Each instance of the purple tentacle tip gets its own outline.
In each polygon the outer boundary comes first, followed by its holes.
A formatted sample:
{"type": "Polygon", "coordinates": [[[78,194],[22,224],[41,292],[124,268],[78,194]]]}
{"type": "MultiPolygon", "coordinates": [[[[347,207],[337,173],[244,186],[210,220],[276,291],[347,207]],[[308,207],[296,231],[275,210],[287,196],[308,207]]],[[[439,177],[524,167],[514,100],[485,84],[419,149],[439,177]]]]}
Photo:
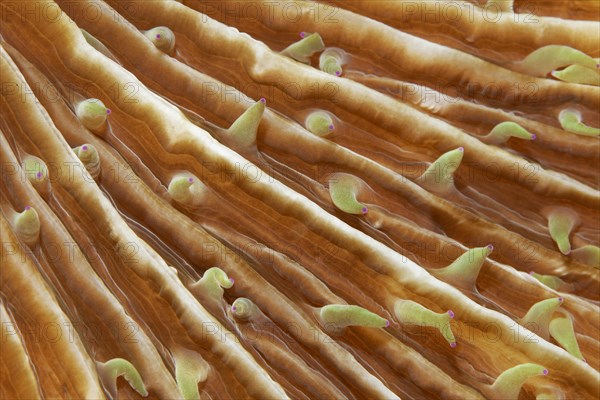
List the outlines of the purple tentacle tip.
{"type": "Polygon", "coordinates": [[[389,327],[390,325],[390,321],[388,320],[386,320],[386,324],[385,327],[389,327]]]}
{"type": "Polygon", "coordinates": [[[232,306],[231,309],[234,313],[237,309],[236,306],[232,306]]]}
{"type": "Polygon", "coordinates": [[[111,111],[108,107],[106,110],[106,114],[108,115],[111,114],[111,111]]]}
{"type": "Polygon", "coordinates": [[[336,76],[340,76],[341,75],[341,71],[336,71],[335,74],[336,76]]]}
{"type": "Polygon", "coordinates": [[[305,32],[300,32],[299,36],[303,38],[307,35],[306,34],[305,32]]]}
{"type": "Polygon", "coordinates": [[[82,147],[82,151],[87,151],[88,150],[88,146],[87,145],[83,145],[82,147]]]}
{"type": "Polygon", "coordinates": [[[31,209],[31,206],[26,206],[25,205],[24,210],[28,210],[31,209]]]}
{"type": "Polygon", "coordinates": [[[450,345],[451,348],[454,348],[458,345],[457,344],[456,342],[452,342],[450,345]]]}
{"type": "Polygon", "coordinates": [[[536,140],[537,136],[536,134],[532,134],[531,140],[536,140]]]}
{"type": "Polygon", "coordinates": [[[491,250],[495,249],[493,248],[495,247],[491,244],[488,244],[486,247],[491,250]]]}
{"type": "Polygon", "coordinates": [[[559,302],[563,302],[564,300],[564,298],[563,297],[559,297],[558,300],[559,302]]]}
{"type": "Polygon", "coordinates": [[[447,313],[450,317],[450,318],[454,318],[455,317],[455,313],[451,310],[448,310],[447,313]]]}
{"type": "Polygon", "coordinates": [[[42,178],[42,172],[37,172],[36,175],[36,177],[39,178],[37,179],[42,178]]]}
{"type": "Polygon", "coordinates": [[[188,182],[193,183],[194,182],[194,178],[190,177],[188,178],[188,182]]]}
{"type": "Polygon", "coordinates": [[[266,99],[265,98],[261,98],[260,100],[262,103],[266,103],[266,99]]]}
{"type": "Polygon", "coordinates": [[[160,34],[156,34],[156,38],[159,39],[161,38],[161,35],[160,34]]]}
{"type": "Polygon", "coordinates": [[[529,272],[530,275],[532,275],[536,272],[532,270],[532,271],[529,272]]]}
{"type": "Polygon", "coordinates": [[[232,285],[233,283],[234,285],[234,281],[235,282],[233,278],[229,278],[229,279],[232,285]]]}
{"type": "Polygon", "coordinates": [[[461,152],[464,152],[464,147],[460,146],[462,147],[460,147],[457,149],[461,152]]]}
{"type": "Polygon", "coordinates": [[[548,375],[549,371],[546,369],[545,369],[542,371],[543,375],[548,375]]]}
{"type": "Polygon", "coordinates": [[[368,208],[367,207],[363,207],[362,209],[362,213],[365,214],[368,212],[368,208]]]}
{"type": "Polygon", "coordinates": [[[328,128],[330,129],[328,130],[333,130],[334,129],[334,125],[332,124],[331,125],[330,124],[328,128]]]}

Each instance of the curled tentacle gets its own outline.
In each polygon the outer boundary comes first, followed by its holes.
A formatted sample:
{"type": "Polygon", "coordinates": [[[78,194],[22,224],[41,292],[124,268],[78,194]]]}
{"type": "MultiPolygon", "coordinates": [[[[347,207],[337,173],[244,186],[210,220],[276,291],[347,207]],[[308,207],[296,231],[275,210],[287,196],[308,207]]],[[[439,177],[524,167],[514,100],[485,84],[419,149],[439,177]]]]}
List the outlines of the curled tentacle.
{"type": "Polygon", "coordinates": [[[600,128],[595,128],[588,126],[581,122],[582,121],[582,117],[581,113],[577,110],[573,109],[565,109],[560,112],[558,117],[561,127],[566,131],[580,135],[587,136],[596,136],[600,135],[600,128]]]}
{"type": "Polygon", "coordinates": [[[325,327],[331,330],[340,330],[350,326],[374,327],[381,328],[389,326],[389,321],[361,307],[354,305],[347,305],[333,304],[322,307],[319,312],[319,316],[322,323],[325,327]]]}
{"type": "Polygon", "coordinates": [[[586,245],[572,251],[570,255],[573,259],[585,264],[592,266],[596,268],[600,268],[600,247],[592,245],[586,245]]]}
{"type": "Polygon", "coordinates": [[[599,64],[591,57],[580,51],[568,46],[558,45],[548,45],[536,50],[531,53],[517,65],[517,69],[521,72],[532,76],[543,77],[559,68],[570,65],[577,64],[588,68],[597,69],[599,64]]]}
{"type": "Polygon", "coordinates": [[[492,392],[500,399],[514,400],[518,399],[522,387],[526,380],[533,376],[548,375],[548,370],[544,367],[540,365],[531,363],[526,363],[510,368],[499,375],[491,387],[492,392]]]}
{"type": "Polygon", "coordinates": [[[550,235],[557,245],[561,253],[566,255],[571,252],[571,246],[569,237],[571,232],[579,221],[578,216],[570,209],[562,207],[553,208],[548,215],[548,227],[550,235]]]}
{"type": "Polygon", "coordinates": [[[589,68],[576,64],[559,71],[552,71],[551,75],[557,79],[567,82],[590,85],[595,86],[600,86],[600,74],[598,70],[589,68]]]}
{"type": "Polygon", "coordinates": [[[331,133],[335,128],[334,121],[329,112],[323,111],[315,111],[310,113],[305,120],[305,126],[307,130],[314,134],[318,136],[324,137],[331,133]]]}
{"type": "Polygon", "coordinates": [[[204,297],[209,297],[219,299],[223,297],[224,292],[223,288],[229,289],[233,286],[234,282],[233,278],[229,278],[223,270],[217,267],[212,267],[205,271],[201,279],[190,286],[190,290],[202,295],[204,297]]]}
{"type": "Polygon", "coordinates": [[[318,33],[308,34],[303,32],[299,35],[303,38],[297,42],[292,44],[285,49],[281,51],[281,54],[289,57],[295,60],[306,64],[310,64],[310,57],[316,52],[324,50],[325,46],[321,37],[318,33]]]}
{"type": "Polygon", "coordinates": [[[200,396],[198,384],[207,380],[210,369],[210,365],[203,359],[199,353],[183,348],[178,347],[172,350],[175,366],[175,372],[177,385],[184,400],[199,400],[200,396]]]}
{"type": "Polygon", "coordinates": [[[530,133],[518,124],[513,122],[507,121],[508,122],[503,122],[495,126],[490,133],[480,139],[487,144],[494,144],[496,145],[505,143],[509,138],[513,137],[526,140],[536,140],[536,135],[530,133]]]}
{"type": "Polygon", "coordinates": [[[429,166],[425,172],[417,179],[417,182],[426,189],[436,193],[446,193],[450,191],[454,188],[454,173],[459,167],[464,154],[463,146],[443,154],[429,166]]]}
{"type": "Polygon", "coordinates": [[[32,207],[26,206],[22,212],[15,215],[13,219],[13,227],[18,237],[29,246],[33,246],[37,241],[39,236],[41,225],[37,211],[32,207]]]}
{"type": "Polygon", "coordinates": [[[585,360],[580,350],[574,330],[572,318],[568,313],[565,317],[554,318],[549,325],[549,331],[551,336],[568,352],[575,357],[584,361],[585,360]]]}
{"type": "Polygon", "coordinates": [[[337,76],[341,76],[343,72],[342,66],[347,63],[348,57],[346,52],[339,48],[331,47],[326,49],[320,56],[319,61],[319,69],[329,74],[337,76]]]}
{"type": "Polygon", "coordinates": [[[235,318],[242,320],[250,320],[259,313],[259,310],[255,303],[249,299],[241,297],[236,299],[233,303],[231,307],[231,311],[235,318]]]}
{"type": "Polygon", "coordinates": [[[103,127],[111,110],[107,108],[101,100],[95,98],[91,98],[79,102],[76,107],[76,115],[84,126],[91,131],[98,131],[103,127]]]}
{"type": "Polygon", "coordinates": [[[493,251],[493,247],[491,244],[484,247],[474,248],[469,250],[460,256],[452,263],[448,266],[444,268],[430,270],[429,272],[433,275],[439,278],[464,288],[472,289],[476,283],[477,277],[486,258],[493,251]]]}
{"type": "Polygon", "coordinates": [[[167,27],[163,26],[159,26],[143,32],[146,37],[160,50],[165,53],[171,53],[175,46],[175,36],[172,30],[167,27]]]}
{"type": "Polygon", "coordinates": [[[436,313],[423,306],[420,304],[410,300],[397,300],[394,304],[394,312],[396,317],[400,323],[404,324],[422,326],[427,326],[437,328],[444,337],[451,347],[456,347],[456,340],[450,325],[450,320],[454,318],[454,313],[450,310],[443,313],[436,313]]]}
{"type": "Polygon", "coordinates": [[[175,175],[171,180],[168,187],[168,191],[171,197],[176,201],[183,204],[194,207],[198,206],[201,204],[207,189],[197,177],[188,172],[184,172],[175,175]]]}
{"type": "Polygon", "coordinates": [[[330,176],[329,181],[329,191],[332,201],[337,208],[347,213],[354,214],[366,214],[368,211],[368,207],[357,200],[357,196],[363,184],[362,180],[352,175],[344,173],[335,173],[330,176]]]}
{"type": "Polygon", "coordinates": [[[133,364],[126,360],[121,358],[114,358],[104,363],[96,362],[99,377],[105,387],[114,398],[116,398],[117,392],[117,385],[116,381],[119,376],[123,376],[133,389],[137,391],[143,397],[149,396],[141,376],[133,364]]]}
{"type": "Polygon", "coordinates": [[[245,148],[256,144],[257,130],[262,118],[265,109],[266,101],[263,97],[261,99],[251,106],[239,117],[234,122],[227,131],[228,140],[230,140],[237,148],[245,148]]]}
{"type": "Polygon", "coordinates": [[[26,155],[23,159],[21,166],[27,178],[39,192],[48,182],[49,175],[48,173],[48,169],[45,162],[41,159],[35,156],[31,155],[26,155]]]}
{"type": "Polygon", "coordinates": [[[522,325],[534,332],[544,339],[548,340],[549,336],[549,325],[553,314],[562,304],[564,300],[561,296],[557,298],[552,298],[541,301],[533,305],[519,322],[522,325]]]}
{"type": "Polygon", "coordinates": [[[74,153],[76,154],[92,177],[96,180],[99,175],[100,171],[100,160],[99,155],[96,149],[93,145],[89,144],[84,144],[73,149],[74,153]]]}

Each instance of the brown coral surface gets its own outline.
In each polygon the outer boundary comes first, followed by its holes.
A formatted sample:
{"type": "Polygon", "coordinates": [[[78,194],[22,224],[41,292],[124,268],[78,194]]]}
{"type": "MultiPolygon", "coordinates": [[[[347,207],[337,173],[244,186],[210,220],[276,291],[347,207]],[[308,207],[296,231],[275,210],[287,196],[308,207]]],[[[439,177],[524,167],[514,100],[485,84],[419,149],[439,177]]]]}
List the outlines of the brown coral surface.
{"type": "Polygon", "coordinates": [[[593,57],[600,56],[598,1],[516,0],[513,10],[498,11],[484,1],[199,1],[36,0],[0,2],[0,164],[1,168],[0,395],[2,399],[65,398],[254,399],[504,399],[592,399],[600,397],[600,139],[564,131],[558,117],[562,109],[575,109],[589,127],[600,127],[600,87],[526,75],[519,62],[533,51],[548,45],[566,45],[593,57]],[[286,56],[285,47],[316,31],[328,47],[345,51],[341,77],[319,70],[321,47],[305,64],[286,56]],[[347,326],[328,323],[320,310],[329,304],[356,305],[387,320],[389,327],[347,326]],[[485,136],[500,122],[516,122],[536,138],[492,142],[485,136]],[[451,320],[447,327],[398,312],[402,300],[411,300],[451,320]],[[110,111],[97,127],[86,124],[77,107],[89,98],[99,99],[110,111]],[[111,371],[104,363],[114,359],[126,359],[138,371],[147,393],[111,371]],[[444,269],[469,249],[494,249],[479,261],[463,257],[461,266],[477,264],[475,273],[448,274],[444,269]],[[333,178],[353,182],[342,198],[365,208],[362,214],[346,213],[336,204],[333,178]],[[506,370],[525,363],[542,365],[548,372],[493,383],[506,370]],[[305,122],[315,110],[331,116],[331,132],[321,137],[305,122]],[[566,235],[571,251],[560,251],[550,227],[572,225],[566,235]],[[174,48],[158,49],[153,42],[171,37],[150,29],[162,26],[173,31],[174,48]],[[531,317],[530,308],[542,300],[561,298],[555,307],[531,317]],[[438,157],[459,148],[461,160],[436,164],[438,157]],[[423,177],[432,171],[458,168],[449,181],[441,173],[432,181],[423,177]],[[239,297],[253,302],[246,317],[234,306],[239,297]],[[224,282],[212,279],[215,266],[227,274],[224,282]],[[253,117],[263,101],[267,104],[260,120],[253,117]],[[557,327],[560,320],[572,322],[572,330],[557,327]],[[541,282],[529,272],[549,276],[541,282]],[[99,157],[81,155],[93,148],[99,157]],[[456,343],[444,338],[450,328],[456,343]],[[228,129],[246,110],[245,119],[228,129]],[[179,192],[177,182],[190,182],[179,192]]]}

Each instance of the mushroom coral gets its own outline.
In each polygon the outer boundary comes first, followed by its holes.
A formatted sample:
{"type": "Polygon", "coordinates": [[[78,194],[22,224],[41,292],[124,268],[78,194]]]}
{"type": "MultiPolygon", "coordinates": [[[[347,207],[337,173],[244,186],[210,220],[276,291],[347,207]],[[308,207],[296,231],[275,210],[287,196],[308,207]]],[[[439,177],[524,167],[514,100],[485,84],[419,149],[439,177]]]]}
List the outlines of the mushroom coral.
{"type": "Polygon", "coordinates": [[[600,397],[600,267],[597,254],[600,240],[600,88],[595,85],[600,44],[593,6],[577,0],[571,10],[543,0],[530,1],[541,13],[529,16],[526,1],[463,2],[473,17],[450,20],[452,1],[259,2],[35,0],[0,3],[0,74],[2,82],[0,124],[2,254],[0,276],[1,357],[0,398],[253,398],[260,399],[367,398],[371,399],[596,398],[600,397]],[[540,26],[528,26],[527,17],[537,19],[540,26]]]}

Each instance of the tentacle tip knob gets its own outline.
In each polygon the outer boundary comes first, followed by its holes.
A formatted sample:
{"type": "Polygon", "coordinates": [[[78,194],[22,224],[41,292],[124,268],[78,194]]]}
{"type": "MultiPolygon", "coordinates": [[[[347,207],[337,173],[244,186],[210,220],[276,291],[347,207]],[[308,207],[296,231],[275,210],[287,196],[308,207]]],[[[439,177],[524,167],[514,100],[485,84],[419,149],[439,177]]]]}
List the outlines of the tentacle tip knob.
{"type": "Polygon", "coordinates": [[[369,211],[367,207],[363,207],[361,211],[362,211],[362,214],[367,214],[368,212],[369,211]]]}
{"type": "Polygon", "coordinates": [[[335,75],[337,76],[341,76],[341,71],[335,71],[335,75]]]}
{"type": "Polygon", "coordinates": [[[82,147],[82,151],[87,151],[88,150],[88,146],[87,145],[83,145],[82,147]]]}
{"type": "Polygon", "coordinates": [[[537,135],[536,134],[532,134],[531,136],[531,140],[533,141],[537,139],[537,135]]]}
{"type": "Polygon", "coordinates": [[[161,35],[160,34],[156,34],[156,38],[159,39],[161,38],[161,35]]]}
{"type": "Polygon", "coordinates": [[[455,313],[451,310],[448,310],[447,313],[450,317],[452,320],[455,316],[455,313]]]}
{"type": "Polygon", "coordinates": [[[453,348],[454,348],[458,345],[457,344],[456,342],[452,342],[451,344],[450,342],[450,347],[453,348]]]}
{"type": "Polygon", "coordinates": [[[390,321],[388,320],[386,320],[385,328],[386,326],[386,328],[390,326],[390,321]]]}
{"type": "Polygon", "coordinates": [[[529,275],[531,275],[535,274],[535,270],[534,272],[533,270],[529,272],[529,275]]]}
{"type": "Polygon", "coordinates": [[[464,146],[463,148],[462,146],[458,148],[458,151],[463,152],[464,152],[464,146]]]}
{"type": "Polygon", "coordinates": [[[561,303],[565,300],[564,299],[563,297],[560,297],[556,300],[559,300],[557,301],[561,303]]]}
{"type": "Polygon", "coordinates": [[[24,209],[26,211],[31,209],[31,206],[25,206],[24,209]]]}
{"type": "Polygon", "coordinates": [[[542,372],[543,375],[548,375],[549,373],[550,372],[546,369],[545,368],[542,372]]]}
{"type": "Polygon", "coordinates": [[[189,183],[193,183],[194,182],[194,178],[193,177],[189,177],[188,180],[189,183]]]}
{"type": "Polygon", "coordinates": [[[264,97],[259,100],[263,103],[266,103],[266,99],[264,97]]]}
{"type": "Polygon", "coordinates": [[[491,251],[495,250],[494,249],[494,246],[492,244],[488,244],[486,247],[491,251]]]}
{"type": "Polygon", "coordinates": [[[234,312],[237,310],[237,307],[234,305],[231,306],[231,311],[234,312]]]}
{"type": "Polygon", "coordinates": [[[231,282],[232,286],[235,282],[233,278],[229,278],[229,281],[231,282]]]}
{"type": "Polygon", "coordinates": [[[332,124],[331,124],[328,126],[329,130],[332,130],[336,127],[332,124]]]}
{"type": "Polygon", "coordinates": [[[41,171],[36,173],[36,177],[37,179],[41,179],[43,175],[43,174],[41,171]]]}
{"type": "Polygon", "coordinates": [[[306,36],[306,32],[300,32],[299,35],[302,39],[303,38],[306,36]]]}
{"type": "Polygon", "coordinates": [[[112,111],[110,110],[112,109],[107,108],[106,110],[106,114],[109,115],[110,115],[112,111]]]}

